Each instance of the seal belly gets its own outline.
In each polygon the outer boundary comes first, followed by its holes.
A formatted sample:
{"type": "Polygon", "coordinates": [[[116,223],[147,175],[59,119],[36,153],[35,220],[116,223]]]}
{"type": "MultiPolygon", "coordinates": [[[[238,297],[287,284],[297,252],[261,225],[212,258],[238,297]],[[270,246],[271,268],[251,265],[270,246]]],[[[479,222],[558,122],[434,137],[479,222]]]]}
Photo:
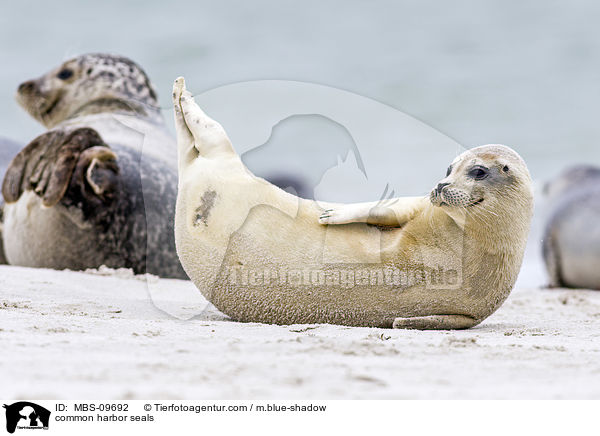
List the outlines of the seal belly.
{"type": "MultiPolygon", "coordinates": [[[[210,225],[222,226],[220,219],[239,220],[238,209],[218,202],[212,212],[217,220],[198,227],[209,230],[208,234],[190,233],[185,230],[193,226],[181,225],[178,240],[178,248],[183,263],[203,293],[217,308],[238,321],[286,324],[299,323],[327,323],[362,326],[391,327],[397,316],[418,316],[428,314],[435,310],[454,314],[466,297],[460,281],[460,263],[452,270],[440,271],[435,254],[412,248],[410,230],[398,228],[382,230],[368,224],[349,224],[342,227],[325,227],[316,222],[321,209],[313,202],[301,200],[296,216],[291,216],[280,209],[264,204],[252,207],[239,228],[220,241],[226,246],[221,257],[214,241],[216,231],[210,231],[210,225]],[[276,223],[265,232],[265,222],[276,223]],[[193,238],[197,244],[188,244],[193,238]]],[[[243,189],[230,189],[222,195],[233,197],[243,189]]],[[[179,217],[188,217],[188,213],[180,209],[179,217]]],[[[258,185],[256,191],[266,188],[258,185]]]]}

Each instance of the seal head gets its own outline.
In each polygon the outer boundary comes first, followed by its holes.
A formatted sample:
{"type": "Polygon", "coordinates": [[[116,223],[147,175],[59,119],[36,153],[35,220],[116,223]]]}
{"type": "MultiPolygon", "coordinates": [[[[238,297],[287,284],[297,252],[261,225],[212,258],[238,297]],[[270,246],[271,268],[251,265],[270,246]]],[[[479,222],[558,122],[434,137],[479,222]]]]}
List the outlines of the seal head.
{"type": "Polygon", "coordinates": [[[113,112],[133,113],[163,123],[159,112],[156,93],[147,75],[139,65],[124,57],[105,54],[85,54],[69,60],[39,78],[27,81],[19,85],[16,98],[19,104],[34,118],[49,129],[64,121],[83,115],[105,112],[113,112]]]}
{"type": "Polygon", "coordinates": [[[566,169],[557,177],[544,185],[543,192],[548,201],[555,201],[565,195],[568,191],[575,190],[580,190],[587,187],[593,188],[597,187],[600,180],[600,168],[590,165],[581,164],[570,167],[566,169]]]}
{"type": "Polygon", "coordinates": [[[456,221],[477,229],[477,233],[484,239],[487,234],[495,235],[500,231],[505,231],[505,237],[501,238],[489,239],[489,243],[502,244],[509,240],[525,241],[528,233],[533,203],[533,194],[530,174],[523,159],[511,148],[501,145],[485,145],[468,150],[456,158],[447,169],[446,177],[439,182],[430,193],[430,200],[433,205],[440,207],[456,221]]]}

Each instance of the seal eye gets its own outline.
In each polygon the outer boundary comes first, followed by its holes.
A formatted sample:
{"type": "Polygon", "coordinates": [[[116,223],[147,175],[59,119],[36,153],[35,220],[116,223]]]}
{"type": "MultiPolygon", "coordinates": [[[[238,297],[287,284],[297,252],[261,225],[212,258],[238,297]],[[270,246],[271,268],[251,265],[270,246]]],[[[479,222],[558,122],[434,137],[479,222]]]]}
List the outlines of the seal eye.
{"type": "Polygon", "coordinates": [[[509,170],[509,168],[506,164],[503,168],[504,173],[505,172],[508,172],[509,170]]]}
{"type": "Polygon", "coordinates": [[[61,79],[62,80],[66,80],[73,76],[73,71],[67,68],[62,70],[57,74],[57,78],[61,79]]]}
{"type": "Polygon", "coordinates": [[[479,166],[473,168],[468,172],[468,176],[476,180],[481,180],[485,179],[488,175],[488,171],[486,168],[479,166]]]}
{"type": "Polygon", "coordinates": [[[451,173],[452,169],[452,165],[450,165],[447,170],[446,175],[447,178],[451,173]]]}

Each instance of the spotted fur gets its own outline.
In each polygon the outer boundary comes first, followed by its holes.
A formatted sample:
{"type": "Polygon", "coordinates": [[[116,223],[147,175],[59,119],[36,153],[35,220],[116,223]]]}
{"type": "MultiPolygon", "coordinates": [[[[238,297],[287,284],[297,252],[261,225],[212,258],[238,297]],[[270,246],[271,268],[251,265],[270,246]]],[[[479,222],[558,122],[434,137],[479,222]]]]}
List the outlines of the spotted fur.
{"type": "Polygon", "coordinates": [[[162,123],[155,90],[144,70],[133,61],[121,56],[98,53],[82,55],[67,61],[39,78],[27,81],[20,85],[17,92],[17,100],[33,117],[47,127],[51,128],[68,119],[84,115],[105,112],[113,112],[134,113],[151,119],[157,123],[162,123]]]}

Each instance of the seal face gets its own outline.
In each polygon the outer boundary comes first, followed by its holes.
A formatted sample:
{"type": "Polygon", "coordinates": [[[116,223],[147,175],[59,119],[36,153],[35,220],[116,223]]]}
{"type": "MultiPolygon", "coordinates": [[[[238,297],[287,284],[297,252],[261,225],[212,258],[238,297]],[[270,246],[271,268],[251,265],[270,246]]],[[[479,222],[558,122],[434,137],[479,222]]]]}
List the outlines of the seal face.
{"type": "Polygon", "coordinates": [[[177,178],[174,160],[168,160],[169,151],[174,145],[166,130],[156,102],[156,95],[148,78],[141,68],[127,58],[101,54],[88,54],[69,60],[40,78],[28,81],[19,86],[17,100],[28,112],[51,130],[36,138],[15,156],[5,174],[2,190],[6,203],[4,208],[3,239],[6,257],[10,264],[36,267],[82,269],[102,266],[131,268],[137,273],[147,272],[166,277],[187,278],[177,258],[173,233],[177,178]]]}
{"type": "Polygon", "coordinates": [[[566,169],[556,178],[545,185],[544,189],[550,208],[543,235],[542,252],[549,278],[549,286],[594,289],[600,289],[600,234],[599,226],[589,225],[600,221],[600,168],[587,165],[578,165],[566,169]]]}
{"type": "Polygon", "coordinates": [[[49,129],[68,119],[87,114],[106,112],[136,113],[144,117],[150,117],[157,122],[163,122],[159,111],[156,93],[148,77],[141,67],[125,57],[97,53],[83,55],[69,60],[39,78],[27,81],[18,86],[17,101],[31,116],[49,129]]]}
{"type": "Polygon", "coordinates": [[[388,201],[345,205],[317,203],[296,197],[251,174],[235,152],[223,128],[203,113],[185,89],[184,80],[176,79],[173,96],[179,158],[179,185],[175,224],[177,251],[186,272],[208,300],[234,320],[283,324],[302,323],[332,323],[345,325],[429,329],[467,328],[476,325],[496,310],[507,297],[514,285],[523,258],[533,207],[531,180],[525,163],[515,151],[502,145],[489,145],[475,148],[460,155],[428,196],[395,198],[388,201]]]}

